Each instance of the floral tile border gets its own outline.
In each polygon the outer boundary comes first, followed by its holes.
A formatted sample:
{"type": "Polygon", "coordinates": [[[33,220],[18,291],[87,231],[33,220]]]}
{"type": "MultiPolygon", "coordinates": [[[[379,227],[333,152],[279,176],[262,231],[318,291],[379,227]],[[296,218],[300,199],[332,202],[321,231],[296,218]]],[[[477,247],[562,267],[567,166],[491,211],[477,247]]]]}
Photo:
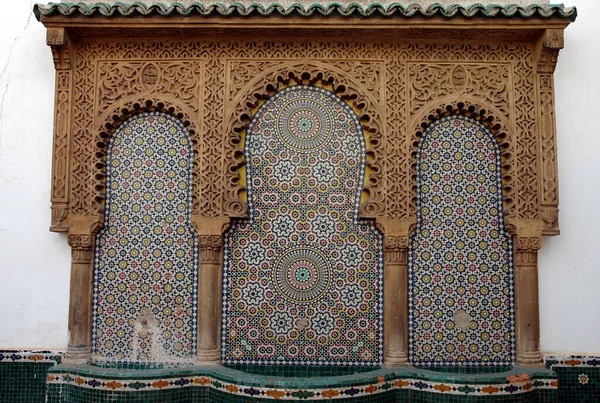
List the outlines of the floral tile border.
{"type": "Polygon", "coordinates": [[[13,350],[0,350],[0,363],[11,362],[47,363],[60,364],[63,353],[55,351],[35,351],[13,350]]]}
{"type": "Polygon", "coordinates": [[[175,378],[162,378],[138,380],[102,379],[94,377],[80,376],[67,373],[48,373],[47,384],[69,385],[82,388],[120,392],[128,392],[151,391],[199,386],[205,387],[244,397],[281,400],[328,399],[338,399],[368,396],[400,389],[420,391],[430,393],[453,395],[486,396],[513,395],[527,393],[539,389],[558,389],[558,381],[554,379],[535,379],[530,381],[529,377],[504,384],[477,384],[434,382],[415,379],[399,379],[385,380],[380,376],[377,382],[365,385],[310,389],[290,389],[286,388],[247,386],[226,382],[210,376],[194,376],[175,378]]]}
{"type": "Polygon", "coordinates": [[[545,356],[544,361],[546,368],[551,369],[555,367],[600,367],[600,356],[568,355],[552,355],[550,356],[545,356]]]}

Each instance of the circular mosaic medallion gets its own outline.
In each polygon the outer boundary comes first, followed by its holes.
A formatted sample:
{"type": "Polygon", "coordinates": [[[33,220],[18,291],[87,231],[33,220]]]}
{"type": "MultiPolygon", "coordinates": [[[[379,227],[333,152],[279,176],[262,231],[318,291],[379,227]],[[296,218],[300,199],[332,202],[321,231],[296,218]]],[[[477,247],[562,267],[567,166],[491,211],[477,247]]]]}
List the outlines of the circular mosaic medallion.
{"type": "Polygon", "coordinates": [[[291,100],[283,105],[277,119],[278,124],[277,131],[279,137],[286,145],[294,149],[305,151],[316,149],[321,146],[329,139],[332,129],[332,118],[327,108],[315,99],[307,98],[295,98],[298,96],[291,91],[288,93],[291,100]]]}
{"type": "Polygon", "coordinates": [[[306,248],[297,248],[289,251],[283,254],[277,262],[274,274],[274,283],[282,295],[288,299],[298,303],[303,303],[312,301],[318,298],[327,290],[331,277],[330,268],[324,256],[317,250],[306,248]]]}

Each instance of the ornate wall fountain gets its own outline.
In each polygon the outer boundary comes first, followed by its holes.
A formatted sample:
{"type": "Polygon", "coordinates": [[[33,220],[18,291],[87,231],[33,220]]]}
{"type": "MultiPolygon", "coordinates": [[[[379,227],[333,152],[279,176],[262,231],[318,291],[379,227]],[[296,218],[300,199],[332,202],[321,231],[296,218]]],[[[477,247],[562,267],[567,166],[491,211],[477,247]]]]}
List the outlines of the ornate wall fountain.
{"type": "MultiPolygon", "coordinates": [[[[104,348],[115,341],[106,336],[121,326],[141,340],[148,335],[148,323],[157,325],[167,355],[188,359],[195,354],[195,363],[318,363],[363,365],[428,364],[540,364],[537,288],[537,254],[543,235],[558,235],[558,198],[552,76],[565,29],[575,12],[560,6],[374,6],[288,7],[228,6],[60,5],[36,6],[37,15],[46,26],[56,68],[56,87],[51,230],[68,233],[73,253],[67,363],[89,362],[93,354],[112,357],[104,348]],[[184,153],[172,161],[184,172],[180,215],[185,258],[180,303],[137,303],[117,327],[98,320],[109,308],[104,288],[115,264],[104,247],[110,238],[116,196],[126,193],[110,179],[126,173],[112,167],[115,149],[132,123],[151,115],[176,123],[179,138],[190,138],[184,153]],[[180,337],[166,325],[178,321],[173,315],[184,316],[180,337]]],[[[149,355],[133,336],[125,337],[133,362],[149,355]]],[[[124,290],[144,285],[132,276],[128,260],[124,290]]],[[[155,298],[153,292],[122,291],[122,298],[155,298]]],[[[140,146],[140,152],[157,152],[160,146],[140,146]]],[[[155,179],[149,181],[154,197],[160,196],[155,179]]],[[[149,248],[147,253],[164,253],[162,246],[149,248]]],[[[167,284],[158,270],[158,287],[167,284]]]]}

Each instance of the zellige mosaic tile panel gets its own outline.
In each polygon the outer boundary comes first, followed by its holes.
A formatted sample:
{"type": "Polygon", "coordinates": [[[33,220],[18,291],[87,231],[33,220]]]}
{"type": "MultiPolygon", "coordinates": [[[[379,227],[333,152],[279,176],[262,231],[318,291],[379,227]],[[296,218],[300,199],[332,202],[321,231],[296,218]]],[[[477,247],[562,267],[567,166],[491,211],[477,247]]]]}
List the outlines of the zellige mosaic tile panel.
{"type": "Polygon", "coordinates": [[[48,369],[60,363],[62,354],[58,352],[48,351],[32,351],[0,350],[0,403],[29,403],[44,402],[46,393],[46,376],[48,369]]]}
{"type": "Polygon", "coordinates": [[[93,359],[97,362],[115,361],[124,362],[156,362],[177,364],[194,362],[196,352],[198,244],[196,236],[190,224],[192,151],[189,133],[179,120],[165,113],[144,112],[130,118],[119,126],[110,141],[107,155],[107,191],[104,229],[98,234],[95,252],[93,310],[93,359]]]}
{"type": "Polygon", "coordinates": [[[515,361],[514,307],[512,241],[504,227],[500,152],[497,140],[489,130],[479,122],[465,116],[450,116],[433,123],[424,133],[419,148],[418,158],[417,227],[412,236],[409,248],[409,360],[415,365],[509,365],[515,361]]]}
{"type": "Polygon", "coordinates": [[[187,401],[200,394],[193,389],[208,390],[202,395],[210,397],[207,401],[229,402],[242,401],[266,401],[281,400],[288,401],[311,400],[376,401],[395,402],[410,399],[417,401],[448,402],[477,401],[554,402],[558,383],[551,371],[535,368],[521,368],[498,374],[465,375],[443,379],[447,375],[407,367],[383,369],[343,376],[300,378],[282,378],[246,373],[219,366],[195,368],[189,370],[137,371],[129,372],[127,376],[114,370],[94,374],[93,367],[79,366],[75,367],[63,366],[54,368],[48,376],[49,389],[55,397],[61,393],[75,397],[70,400],[56,400],[66,402],[81,402],[80,396],[98,400],[132,401],[138,395],[164,402],[176,395],[182,401],[187,401]]]}
{"type": "Polygon", "coordinates": [[[298,85],[280,91],[262,105],[249,125],[246,140],[247,179],[249,220],[235,223],[225,236],[224,262],[222,355],[224,363],[338,365],[380,365],[382,361],[383,328],[382,305],[382,237],[373,224],[359,221],[358,213],[365,169],[365,140],[360,122],[351,107],[334,94],[322,88],[298,85]]]}

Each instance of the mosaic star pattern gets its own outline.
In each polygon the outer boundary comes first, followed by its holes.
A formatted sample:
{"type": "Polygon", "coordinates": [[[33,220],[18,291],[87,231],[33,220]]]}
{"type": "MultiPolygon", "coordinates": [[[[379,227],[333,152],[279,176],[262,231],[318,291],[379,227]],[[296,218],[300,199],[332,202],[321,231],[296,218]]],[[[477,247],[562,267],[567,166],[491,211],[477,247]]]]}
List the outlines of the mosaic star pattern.
{"type": "Polygon", "coordinates": [[[419,365],[503,365],[514,363],[514,312],[512,242],[504,227],[502,206],[501,163],[497,140],[483,125],[467,117],[449,116],[435,123],[426,130],[420,144],[418,159],[418,226],[411,239],[409,257],[409,342],[411,363],[419,365]]]}
{"type": "Polygon", "coordinates": [[[196,353],[197,283],[198,253],[197,239],[190,225],[192,149],[188,132],[179,120],[167,114],[154,112],[139,114],[125,121],[115,132],[109,144],[107,156],[107,195],[104,227],[97,237],[95,253],[93,314],[93,351],[95,361],[117,360],[127,362],[183,362],[187,359],[193,359],[196,353]]]}
{"type": "Polygon", "coordinates": [[[333,93],[320,88],[308,86],[292,86],[279,92],[263,104],[249,125],[246,140],[247,179],[249,220],[236,222],[226,235],[224,252],[223,359],[224,363],[253,363],[365,365],[379,365],[382,361],[382,238],[373,224],[359,221],[358,214],[365,164],[365,141],[361,126],[354,111],[333,93]]]}

